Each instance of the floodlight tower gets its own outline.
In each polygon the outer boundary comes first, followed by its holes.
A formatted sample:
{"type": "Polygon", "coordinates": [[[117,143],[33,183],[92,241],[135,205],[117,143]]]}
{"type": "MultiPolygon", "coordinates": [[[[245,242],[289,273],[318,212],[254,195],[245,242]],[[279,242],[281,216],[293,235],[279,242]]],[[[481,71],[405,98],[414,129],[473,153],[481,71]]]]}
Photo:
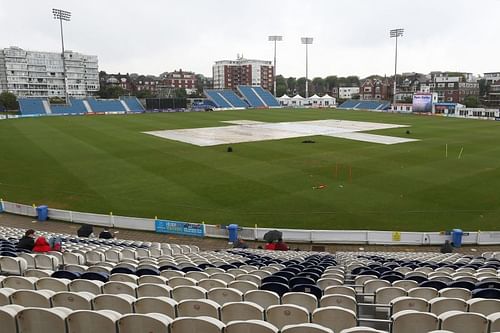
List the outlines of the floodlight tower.
{"type": "Polygon", "coordinates": [[[63,72],[64,81],[64,85],[65,99],[66,103],[69,103],[68,88],[66,69],[65,56],[64,40],[63,31],[63,23],[61,22],[65,21],[69,22],[71,17],[71,12],[59,9],[52,9],[52,11],[54,19],[56,19],[60,21],[60,30],[62,50],[63,72]]]}
{"type": "Polygon", "coordinates": [[[301,40],[302,44],[305,44],[306,46],[306,94],[305,98],[307,99],[309,97],[308,84],[308,45],[312,44],[313,42],[313,38],[311,37],[302,37],[301,40]]]}
{"type": "Polygon", "coordinates": [[[277,97],[276,92],[276,50],[277,42],[283,40],[283,38],[282,36],[274,35],[268,37],[268,41],[270,41],[274,42],[274,58],[273,77],[273,81],[274,79],[273,86],[273,92],[275,97],[277,97]]]}
{"type": "Polygon", "coordinates": [[[395,69],[393,93],[393,105],[397,104],[396,103],[396,89],[397,69],[398,41],[398,37],[402,37],[404,32],[404,28],[397,28],[399,29],[394,29],[390,30],[390,38],[395,38],[395,69]]]}

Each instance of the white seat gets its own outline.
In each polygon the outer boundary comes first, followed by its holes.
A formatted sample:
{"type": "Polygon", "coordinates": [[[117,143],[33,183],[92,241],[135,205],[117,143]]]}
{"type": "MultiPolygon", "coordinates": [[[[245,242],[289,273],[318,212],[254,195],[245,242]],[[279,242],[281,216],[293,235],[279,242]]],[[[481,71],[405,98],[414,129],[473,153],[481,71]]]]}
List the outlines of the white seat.
{"type": "Polygon", "coordinates": [[[418,283],[416,281],[410,280],[397,280],[392,283],[392,286],[397,287],[399,287],[404,289],[407,291],[409,291],[411,289],[418,287],[418,283]]]}
{"type": "Polygon", "coordinates": [[[16,317],[19,330],[19,332],[28,333],[36,333],[45,332],[62,333],[66,333],[66,317],[71,313],[70,309],[60,307],[50,308],[51,309],[39,308],[25,308],[18,313],[16,317]]]}
{"type": "Polygon", "coordinates": [[[219,319],[220,305],[212,300],[204,299],[189,299],[178,302],[177,311],[179,317],[194,317],[205,316],[214,318],[219,319]]]}
{"type": "Polygon", "coordinates": [[[51,275],[55,272],[51,270],[39,269],[33,268],[29,268],[24,272],[24,276],[29,277],[35,277],[39,278],[46,277],[51,277],[51,275]]]}
{"type": "Polygon", "coordinates": [[[74,279],[76,280],[72,280],[69,284],[69,291],[78,292],[82,291],[89,292],[95,295],[101,294],[102,292],[102,286],[105,284],[101,281],[94,280],[78,279],[74,279]]]}
{"type": "Polygon", "coordinates": [[[35,261],[35,268],[39,269],[50,270],[57,270],[59,265],[59,261],[57,257],[52,255],[46,254],[36,254],[34,259],[35,261]]]}
{"type": "Polygon", "coordinates": [[[315,295],[303,292],[286,292],[281,298],[281,304],[293,304],[301,306],[307,309],[311,314],[318,306],[318,301],[315,295]]]}
{"type": "Polygon", "coordinates": [[[26,307],[50,308],[52,307],[50,298],[56,293],[50,290],[17,290],[10,297],[11,299],[11,303],[26,307]]]}
{"type": "Polygon", "coordinates": [[[425,287],[415,287],[417,288],[413,288],[408,291],[408,296],[413,297],[417,297],[426,299],[428,301],[432,299],[433,298],[438,297],[438,292],[435,288],[425,287]]]}
{"type": "Polygon", "coordinates": [[[187,318],[176,318],[172,323],[170,329],[170,333],[201,333],[199,332],[208,333],[223,333],[225,326],[222,322],[214,318],[201,316],[203,317],[187,318]]]}
{"type": "Polygon", "coordinates": [[[149,283],[146,283],[139,285],[137,289],[136,288],[137,297],[152,297],[156,296],[171,297],[171,294],[172,288],[166,285],[149,283]]]}
{"type": "Polygon", "coordinates": [[[197,281],[204,280],[202,279],[207,279],[211,276],[210,275],[204,272],[194,271],[190,271],[192,272],[187,272],[185,275],[185,277],[193,279],[197,281]]]}
{"type": "Polygon", "coordinates": [[[486,316],[498,312],[500,312],[500,300],[494,299],[493,299],[474,298],[467,301],[468,307],[468,311],[482,314],[486,316]]]}
{"type": "Polygon", "coordinates": [[[91,310],[92,306],[91,302],[95,295],[87,292],[66,292],[58,292],[51,297],[52,306],[57,307],[65,307],[74,310],[91,310]]]}
{"type": "Polygon", "coordinates": [[[235,280],[235,278],[233,275],[226,273],[217,273],[209,275],[212,280],[213,279],[221,280],[227,283],[229,283],[235,280]]]}
{"type": "Polygon", "coordinates": [[[281,333],[335,333],[330,329],[320,325],[312,323],[302,323],[304,324],[287,325],[282,328],[281,333]]]}
{"type": "Polygon", "coordinates": [[[112,310],[117,312],[121,314],[133,313],[133,303],[135,302],[136,298],[129,295],[123,294],[116,295],[108,294],[102,294],[94,297],[92,301],[94,311],[95,310],[112,310]]]}
{"type": "Polygon", "coordinates": [[[405,296],[396,298],[391,301],[391,315],[405,310],[412,310],[422,312],[427,312],[429,308],[428,301],[422,298],[405,296]]]}
{"type": "Polygon", "coordinates": [[[290,304],[284,305],[272,305],[268,307],[266,311],[266,315],[267,321],[275,326],[280,329],[287,325],[306,323],[309,322],[309,313],[307,309],[298,305],[290,304]]]}
{"type": "Polygon", "coordinates": [[[85,258],[82,254],[78,253],[70,252],[63,252],[63,264],[66,265],[70,264],[77,265],[84,265],[85,263],[85,258]]]}
{"type": "Polygon", "coordinates": [[[197,285],[197,281],[193,279],[185,277],[171,277],[173,278],[169,278],[168,283],[169,286],[173,288],[177,287],[178,286],[195,286],[197,285]]]}
{"type": "Polygon", "coordinates": [[[173,320],[173,319],[164,314],[160,313],[150,313],[148,314],[133,314],[123,315],[118,321],[118,330],[120,333],[155,332],[165,332],[165,333],[169,332],[169,327],[173,320]]]}
{"type": "Polygon", "coordinates": [[[164,277],[168,279],[170,279],[174,277],[184,277],[185,275],[185,273],[181,271],[171,270],[164,270],[160,272],[160,276],[164,277]]]}
{"type": "Polygon", "coordinates": [[[10,297],[16,290],[11,288],[0,288],[0,306],[8,305],[11,304],[10,297]]]}
{"type": "Polygon", "coordinates": [[[421,312],[416,311],[412,310],[405,310],[395,313],[392,317],[392,333],[426,333],[430,331],[438,329],[439,323],[437,316],[431,313],[421,312]]]}
{"type": "Polygon", "coordinates": [[[0,327],[2,328],[2,332],[9,332],[16,333],[17,331],[16,317],[19,312],[24,308],[18,305],[6,305],[4,306],[0,306],[0,327]]]}
{"type": "Polygon", "coordinates": [[[236,280],[231,282],[227,285],[227,287],[239,290],[241,292],[244,294],[248,291],[253,290],[258,290],[258,288],[259,288],[257,284],[253,282],[240,280],[236,280]]]}
{"type": "Polygon", "coordinates": [[[317,282],[317,285],[323,290],[324,290],[329,287],[336,286],[341,286],[343,285],[343,281],[339,279],[333,278],[325,278],[321,277],[317,282]]]}
{"type": "Polygon", "coordinates": [[[122,260],[123,256],[121,252],[121,251],[111,249],[106,251],[105,252],[105,260],[109,262],[119,263],[122,260]]]}
{"type": "Polygon", "coordinates": [[[209,279],[203,279],[199,281],[198,282],[198,286],[199,286],[207,290],[208,291],[215,288],[225,288],[227,287],[227,283],[221,280],[208,278],[209,279]]]}
{"type": "Polygon", "coordinates": [[[466,301],[470,299],[471,299],[472,295],[470,290],[463,288],[444,288],[439,291],[439,296],[444,297],[449,297],[458,298],[462,299],[466,301]]]}
{"type": "Polygon", "coordinates": [[[323,307],[334,306],[339,307],[353,311],[355,313],[357,313],[357,303],[354,297],[345,295],[337,294],[329,294],[331,295],[326,295],[321,298],[320,302],[320,306],[323,307]]]}
{"type": "Polygon", "coordinates": [[[126,294],[131,296],[136,297],[137,293],[136,294],[137,285],[133,283],[129,282],[110,281],[105,283],[102,287],[103,293],[106,294],[126,294]]]}
{"type": "Polygon", "coordinates": [[[390,287],[391,285],[388,281],[375,279],[373,280],[364,281],[363,286],[364,293],[375,293],[377,289],[384,287],[390,287]]]}
{"type": "MultiPolygon", "coordinates": [[[[22,253],[17,256],[20,257],[26,260],[27,266],[27,268],[35,268],[35,263],[34,258],[36,254],[32,253],[22,253]]],[[[0,267],[1,269],[1,264],[0,267]]]]}
{"type": "Polygon", "coordinates": [[[226,333],[278,333],[280,330],[270,323],[264,321],[258,320],[247,320],[243,321],[233,321],[227,324],[226,329],[226,333]]]}
{"type": "Polygon", "coordinates": [[[69,291],[68,286],[71,281],[72,280],[60,278],[45,277],[43,278],[39,278],[35,283],[35,287],[40,290],[41,289],[51,290],[56,292],[63,291],[69,291]]]}
{"type": "Polygon", "coordinates": [[[99,251],[92,250],[85,253],[85,257],[86,265],[94,265],[105,261],[105,255],[104,253],[99,251]]]}
{"type": "Polygon", "coordinates": [[[241,274],[236,277],[235,280],[249,281],[254,283],[258,285],[259,287],[261,284],[261,278],[258,276],[251,274],[241,274]]]}
{"type": "Polygon", "coordinates": [[[330,307],[319,308],[313,312],[312,317],[312,322],[327,327],[331,329],[335,332],[339,332],[344,329],[356,326],[357,320],[356,313],[353,311],[339,307],[333,306],[328,306],[330,307]]]}
{"type": "Polygon", "coordinates": [[[487,316],[487,318],[490,324],[490,332],[500,332],[500,311],[491,314],[487,316]]]}
{"type": "Polygon", "coordinates": [[[182,285],[184,286],[178,286],[174,288],[171,292],[172,296],[172,298],[179,302],[183,300],[190,299],[206,299],[206,290],[203,288],[196,286],[188,286],[182,285]]]}
{"type": "Polygon", "coordinates": [[[270,291],[262,290],[251,290],[253,291],[249,291],[244,294],[244,300],[247,301],[255,303],[261,306],[265,309],[266,309],[270,306],[275,305],[279,305],[280,303],[280,298],[278,294],[270,291]]]}
{"type": "Polygon", "coordinates": [[[398,287],[384,287],[377,289],[375,292],[375,303],[378,304],[390,304],[390,303],[393,299],[407,295],[407,291],[405,289],[398,287]]]}
{"type": "Polygon", "coordinates": [[[136,275],[132,274],[118,273],[114,273],[109,277],[109,281],[126,282],[131,283],[138,284],[138,279],[139,279],[136,275]]]}
{"type": "Polygon", "coordinates": [[[327,287],[324,291],[324,295],[337,294],[345,295],[350,296],[354,298],[356,298],[356,292],[354,289],[354,288],[346,286],[329,286],[331,287],[327,287]]]}
{"type": "Polygon", "coordinates": [[[443,313],[438,317],[440,322],[440,329],[449,330],[455,333],[488,333],[488,322],[487,318],[483,315],[478,313],[455,311],[449,311],[443,313]]]}
{"type": "Polygon", "coordinates": [[[120,313],[110,310],[97,310],[93,311],[87,310],[77,310],[68,315],[67,319],[68,333],[107,332],[116,332],[116,321],[122,317],[120,313]]]}
{"type": "Polygon", "coordinates": [[[430,312],[435,314],[439,316],[441,314],[445,312],[454,310],[459,311],[467,311],[467,304],[464,300],[457,298],[437,297],[430,300],[429,301],[430,308],[430,312]]]}
{"type": "Polygon", "coordinates": [[[2,283],[4,288],[10,288],[18,290],[23,289],[34,290],[35,288],[35,282],[39,279],[37,278],[31,277],[13,276],[9,276],[4,279],[3,279],[2,283]]]}
{"type": "Polygon", "coordinates": [[[357,327],[355,327],[342,330],[340,333],[384,333],[383,331],[377,330],[369,327],[365,327],[359,326],[357,327]]]}
{"type": "Polygon", "coordinates": [[[207,298],[216,302],[221,306],[229,302],[239,302],[243,300],[243,294],[239,291],[235,289],[227,288],[213,288],[207,292],[207,298]]]}
{"type": "Polygon", "coordinates": [[[155,284],[166,285],[168,284],[168,278],[163,277],[163,276],[148,275],[144,275],[140,277],[139,276],[137,283],[139,285],[147,283],[151,283],[155,284]]]}
{"type": "Polygon", "coordinates": [[[240,301],[238,302],[230,302],[223,305],[220,310],[220,317],[222,322],[227,323],[237,320],[264,320],[264,308],[256,304],[251,302],[240,301]]]}
{"type": "Polygon", "coordinates": [[[19,257],[0,256],[0,270],[1,272],[9,274],[22,275],[27,268],[28,270],[28,263],[25,258],[19,257]]]}
{"type": "Polygon", "coordinates": [[[135,313],[139,313],[144,314],[155,312],[163,313],[171,318],[176,318],[177,307],[178,303],[172,298],[164,297],[158,296],[160,297],[141,297],[136,300],[133,305],[134,307],[135,313]]]}

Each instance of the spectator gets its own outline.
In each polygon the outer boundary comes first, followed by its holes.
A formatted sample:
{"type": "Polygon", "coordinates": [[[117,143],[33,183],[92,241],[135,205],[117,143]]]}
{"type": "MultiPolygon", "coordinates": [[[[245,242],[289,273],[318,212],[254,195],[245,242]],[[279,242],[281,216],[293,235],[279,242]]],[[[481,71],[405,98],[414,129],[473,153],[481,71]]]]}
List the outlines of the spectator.
{"type": "Polygon", "coordinates": [[[33,248],[33,252],[41,253],[48,252],[52,250],[46,238],[42,236],[41,236],[36,239],[35,244],[33,248]]]}
{"type": "Polygon", "coordinates": [[[441,247],[440,252],[444,254],[447,253],[451,253],[453,252],[453,248],[449,240],[446,240],[444,244],[441,247]]]}
{"type": "Polygon", "coordinates": [[[284,243],[282,239],[279,239],[277,243],[275,245],[275,250],[282,251],[288,251],[289,249],[288,245],[285,243],[284,243]]]}
{"type": "Polygon", "coordinates": [[[78,238],[79,237],[92,237],[94,236],[93,232],[93,228],[91,225],[87,224],[83,224],[77,231],[78,238]]]}
{"type": "Polygon", "coordinates": [[[62,252],[62,241],[61,237],[57,236],[56,236],[49,238],[49,241],[48,241],[51,248],[51,250],[56,251],[62,252]]]}
{"type": "Polygon", "coordinates": [[[238,239],[233,243],[233,247],[235,248],[239,248],[246,249],[248,248],[248,244],[246,244],[246,242],[240,238],[238,236],[238,239]]]}
{"type": "Polygon", "coordinates": [[[99,238],[104,239],[112,239],[114,238],[113,234],[109,231],[109,228],[105,227],[104,226],[104,230],[99,234],[99,238]]]}
{"type": "Polygon", "coordinates": [[[275,250],[276,248],[276,243],[272,242],[270,242],[266,244],[265,247],[266,250],[275,250]]]}
{"type": "Polygon", "coordinates": [[[26,231],[24,236],[20,239],[17,245],[18,248],[25,249],[32,251],[35,244],[35,230],[31,229],[30,229],[26,231]]]}

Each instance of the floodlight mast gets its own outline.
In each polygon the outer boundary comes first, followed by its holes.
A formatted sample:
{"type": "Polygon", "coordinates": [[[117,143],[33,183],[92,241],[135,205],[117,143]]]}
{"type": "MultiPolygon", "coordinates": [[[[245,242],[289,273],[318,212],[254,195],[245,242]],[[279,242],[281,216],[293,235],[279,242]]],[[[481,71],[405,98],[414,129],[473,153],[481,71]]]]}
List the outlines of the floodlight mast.
{"type": "Polygon", "coordinates": [[[63,30],[63,23],[61,22],[65,21],[69,22],[71,17],[71,12],[59,9],[52,9],[52,11],[54,19],[56,19],[60,21],[60,29],[61,41],[62,51],[63,71],[64,87],[65,99],[65,103],[69,103],[68,87],[67,78],[66,68],[65,55],[64,39],[63,30]]]}
{"type": "Polygon", "coordinates": [[[273,76],[273,93],[275,97],[277,97],[276,88],[276,56],[277,42],[283,40],[283,38],[282,36],[274,35],[268,37],[268,41],[270,41],[274,42],[274,57],[273,76]]]}
{"type": "Polygon", "coordinates": [[[390,38],[395,38],[395,72],[394,76],[393,97],[393,108],[395,108],[396,100],[396,95],[397,87],[396,89],[397,81],[397,65],[398,45],[398,37],[402,37],[404,32],[404,28],[397,28],[399,29],[394,29],[390,30],[390,38]]]}
{"type": "Polygon", "coordinates": [[[307,99],[309,98],[308,81],[308,45],[312,44],[313,42],[313,38],[311,37],[302,37],[301,40],[302,44],[305,44],[306,46],[306,94],[305,98],[307,99]]]}

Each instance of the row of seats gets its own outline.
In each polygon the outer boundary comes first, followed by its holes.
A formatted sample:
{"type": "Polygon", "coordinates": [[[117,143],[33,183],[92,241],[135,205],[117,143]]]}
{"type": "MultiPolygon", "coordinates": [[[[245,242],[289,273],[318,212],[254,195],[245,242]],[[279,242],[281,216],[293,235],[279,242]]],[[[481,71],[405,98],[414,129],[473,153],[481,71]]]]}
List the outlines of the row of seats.
{"type": "Polygon", "coordinates": [[[376,101],[354,100],[349,100],[342,103],[339,107],[339,108],[346,109],[356,109],[377,110],[385,110],[389,109],[390,105],[390,102],[384,101],[376,101]]]}

